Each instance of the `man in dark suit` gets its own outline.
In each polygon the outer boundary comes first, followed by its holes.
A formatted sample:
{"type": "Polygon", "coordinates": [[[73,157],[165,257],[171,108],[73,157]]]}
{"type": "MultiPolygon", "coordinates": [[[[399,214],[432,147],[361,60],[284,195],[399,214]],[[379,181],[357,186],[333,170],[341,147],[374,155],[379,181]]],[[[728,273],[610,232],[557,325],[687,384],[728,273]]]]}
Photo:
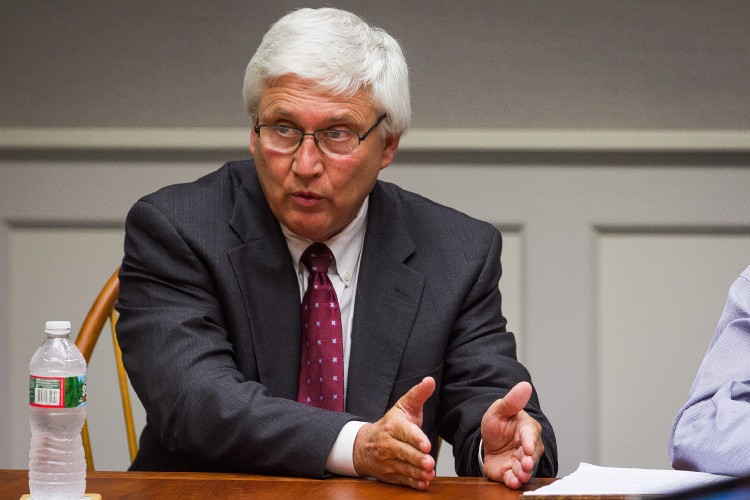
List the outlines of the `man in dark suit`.
{"type": "Polygon", "coordinates": [[[523,366],[516,360],[514,335],[506,331],[499,292],[501,236],[492,226],[376,179],[380,171],[391,163],[410,118],[407,66],[396,40],[349,13],[332,9],[301,9],[285,16],[268,31],[246,70],[244,97],[252,122],[250,149],[254,160],[233,162],[193,183],[167,187],[138,201],[128,215],[119,304],[118,336],[130,379],[146,410],[148,419],[133,470],[219,470],[321,477],[331,474],[359,475],[425,490],[433,478],[439,436],[453,445],[459,475],[483,475],[517,489],[533,475],[555,476],[557,467],[555,438],[523,366]],[[330,306],[336,314],[329,347],[342,349],[325,362],[343,370],[343,379],[321,370],[320,403],[303,394],[310,382],[308,327],[299,312],[313,274],[332,295],[330,306]],[[326,272],[306,267],[307,248],[316,242],[332,263],[326,272]]]}

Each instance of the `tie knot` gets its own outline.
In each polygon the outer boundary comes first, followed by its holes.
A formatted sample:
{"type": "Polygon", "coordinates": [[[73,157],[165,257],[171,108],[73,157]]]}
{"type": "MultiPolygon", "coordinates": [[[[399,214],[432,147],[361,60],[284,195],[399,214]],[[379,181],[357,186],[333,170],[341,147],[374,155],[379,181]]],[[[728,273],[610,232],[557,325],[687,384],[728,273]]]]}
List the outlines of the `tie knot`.
{"type": "Polygon", "coordinates": [[[333,255],[330,249],[325,245],[321,243],[314,243],[306,249],[301,258],[303,263],[311,273],[327,273],[329,267],[333,259],[333,255]]]}

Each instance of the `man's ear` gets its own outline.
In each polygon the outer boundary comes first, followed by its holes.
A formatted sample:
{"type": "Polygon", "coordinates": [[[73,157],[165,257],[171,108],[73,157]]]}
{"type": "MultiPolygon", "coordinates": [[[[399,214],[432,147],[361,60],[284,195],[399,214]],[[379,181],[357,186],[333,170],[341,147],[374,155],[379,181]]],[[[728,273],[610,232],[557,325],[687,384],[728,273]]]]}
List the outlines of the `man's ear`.
{"type": "Polygon", "coordinates": [[[382,170],[391,164],[398,148],[400,140],[401,134],[388,134],[384,140],[384,146],[380,169],[382,170]]]}

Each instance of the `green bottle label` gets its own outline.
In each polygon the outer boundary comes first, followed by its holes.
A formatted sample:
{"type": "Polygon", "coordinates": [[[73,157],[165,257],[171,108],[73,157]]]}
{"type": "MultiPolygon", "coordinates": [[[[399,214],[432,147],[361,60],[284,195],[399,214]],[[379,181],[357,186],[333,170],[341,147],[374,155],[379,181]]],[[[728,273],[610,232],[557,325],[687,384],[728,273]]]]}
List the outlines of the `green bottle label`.
{"type": "Polygon", "coordinates": [[[86,406],[86,375],[67,377],[46,377],[30,375],[29,395],[31,406],[41,407],[62,408],[74,408],[82,406],[86,406]]]}

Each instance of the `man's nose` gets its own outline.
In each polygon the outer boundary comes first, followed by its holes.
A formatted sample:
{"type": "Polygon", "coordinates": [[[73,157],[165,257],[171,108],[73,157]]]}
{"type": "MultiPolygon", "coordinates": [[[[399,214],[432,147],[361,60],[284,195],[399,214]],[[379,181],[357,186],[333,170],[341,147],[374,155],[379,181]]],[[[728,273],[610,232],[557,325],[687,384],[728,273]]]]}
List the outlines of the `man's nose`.
{"type": "Polygon", "coordinates": [[[300,175],[314,175],[318,173],[322,170],[322,153],[317,144],[313,135],[304,135],[300,145],[295,153],[295,157],[293,163],[293,167],[296,173],[300,175]]]}

